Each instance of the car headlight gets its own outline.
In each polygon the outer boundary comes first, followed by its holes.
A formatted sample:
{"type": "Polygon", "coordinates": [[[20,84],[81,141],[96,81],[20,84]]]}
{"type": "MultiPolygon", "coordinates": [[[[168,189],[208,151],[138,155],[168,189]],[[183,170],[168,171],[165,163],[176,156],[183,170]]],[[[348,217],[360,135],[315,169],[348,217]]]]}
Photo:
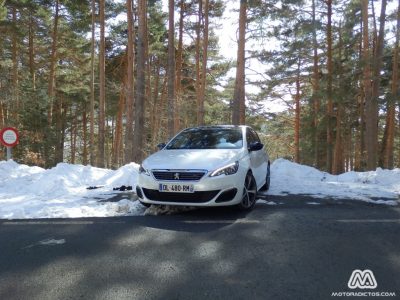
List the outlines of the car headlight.
{"type": "Polygon", "coordinates": [[[139,170],[139,174],[143,174],[149,176],[150,176],[150,175],[149,171],[142,167],[144,166],[140,165],[139,170]]]}
{"type": "Polygon", "coordinates": [[[213,177],[214,177],[222,175],[230,175],[235,174],[238,170],[239,166],[239,162],[237,161],[235,162],[230,164],[215,170],[208,176],[213,177]]]}

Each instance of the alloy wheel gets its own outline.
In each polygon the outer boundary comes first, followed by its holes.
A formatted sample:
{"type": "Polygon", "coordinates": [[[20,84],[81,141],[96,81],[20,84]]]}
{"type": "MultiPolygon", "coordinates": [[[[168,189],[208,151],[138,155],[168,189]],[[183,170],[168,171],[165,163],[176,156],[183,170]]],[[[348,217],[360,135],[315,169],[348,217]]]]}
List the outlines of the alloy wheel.
{"type": "Polygon", "coordinates": [[[255,180],[253,176],[250,173],[246,175],[246,176],[243,189],[243,194],[240,206],[243,209],[250,209],[255,205],[256,199],[256,194],[257,192],[255,180]]]}

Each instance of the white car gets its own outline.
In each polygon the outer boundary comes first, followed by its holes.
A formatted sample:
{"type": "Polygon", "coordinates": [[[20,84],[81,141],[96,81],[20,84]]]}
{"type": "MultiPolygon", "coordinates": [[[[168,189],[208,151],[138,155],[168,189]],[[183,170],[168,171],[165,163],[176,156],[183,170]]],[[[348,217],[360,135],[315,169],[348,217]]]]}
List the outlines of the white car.
{"type": "Polygon", "coordinates": [[[268,191],[270,180],[270,163],[269,158],[256,132],[248,126],[241,126],[224,125],[220,126],[207,126],[188,128],[182,131],[166,144],[159,144],[161,150],[151,155],[144,160],[139,170],[139,176],[136,191],[141,203],[147,206],[154,204],[194,206],[228,206],[235,205],[244,210],[249,210],[255,205],[257,191],[263,188],[268,191]]]}

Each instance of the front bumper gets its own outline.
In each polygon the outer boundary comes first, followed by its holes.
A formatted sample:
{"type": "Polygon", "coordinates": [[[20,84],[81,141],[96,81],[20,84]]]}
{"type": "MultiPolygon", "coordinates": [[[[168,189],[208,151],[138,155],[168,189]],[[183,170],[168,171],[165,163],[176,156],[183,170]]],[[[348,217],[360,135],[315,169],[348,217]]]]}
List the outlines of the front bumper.
{"type": "Polygon", "coordinates": [[[235,205],[241,202],[244,177],[240,169],[239,169],[237,173],[232,175],[223,175],[215,177],[209,177],[207,173],[203,178],[198,181],[174,181],[174,183],[193,184],[194,188],[194,193],[188,193],[159,192],[158,188],[160,183],[164,181],[158,181],[151,175],[139,174],[138,184],[136,190],[138,196],[141,202],[152,204],[174,205],[193,206],[205,207],[212,206],[226,206],[235,205]]]}

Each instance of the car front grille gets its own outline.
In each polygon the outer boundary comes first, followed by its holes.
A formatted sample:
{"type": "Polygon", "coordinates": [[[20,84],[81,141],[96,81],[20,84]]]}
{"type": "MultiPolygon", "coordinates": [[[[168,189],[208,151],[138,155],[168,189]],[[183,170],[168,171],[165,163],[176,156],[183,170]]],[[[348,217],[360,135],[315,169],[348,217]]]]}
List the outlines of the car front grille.
{"type": "Polygon", "coordinates": [[[195,203],[204,203],[209,201],[213,199],[219,192],[219,190],[209,191],[200,191],[192,193],[180,193],[160,192],[157,190],[148,189],[142,188],[143,192],[147,198],[154,201],[167,202],[171,202],[182,203],[186,202],[195,203]]]}
{"type": "Polygon", "coordinates": [[[152,171],[153,175],[154,176],[156,180],[179,181],[198,181],[204,176],[206,172],[204,171],[176,171],[170,170],[172,171],[152,171]]]}

